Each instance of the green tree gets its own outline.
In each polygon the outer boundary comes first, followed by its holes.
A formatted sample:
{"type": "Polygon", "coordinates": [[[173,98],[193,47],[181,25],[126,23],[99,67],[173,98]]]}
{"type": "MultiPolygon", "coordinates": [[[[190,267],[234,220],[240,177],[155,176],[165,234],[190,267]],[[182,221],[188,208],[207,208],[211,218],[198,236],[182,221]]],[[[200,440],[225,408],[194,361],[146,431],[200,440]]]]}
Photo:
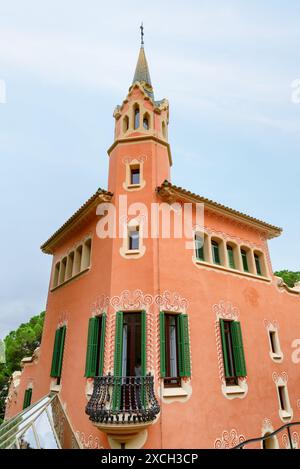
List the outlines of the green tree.
{"type": "Polygon", "coordinates": [[[18,329],[9,333],[4,339],[6,354],[6,364],[0,364],[0,425],[3,419],[5,410],[5,400],[7,395],[8,389],[9,378],[15,370],[16,371],[21,370],[21,361],[24,357],[31,356],[36,348],[40,345],[42,335],[45,313],[45,311],[33,317],[26,323],[21,324],[18,329]]]}
{"type": "Polygon", "coordinates": [[[300,281],[300,272],[295,272],[287,270],[281,270],[283,271],[278,271],[273,274],[275,275],[282,278],[285,283],[290,287],[292,288],[294,287],[296,283],[300,281]]]}

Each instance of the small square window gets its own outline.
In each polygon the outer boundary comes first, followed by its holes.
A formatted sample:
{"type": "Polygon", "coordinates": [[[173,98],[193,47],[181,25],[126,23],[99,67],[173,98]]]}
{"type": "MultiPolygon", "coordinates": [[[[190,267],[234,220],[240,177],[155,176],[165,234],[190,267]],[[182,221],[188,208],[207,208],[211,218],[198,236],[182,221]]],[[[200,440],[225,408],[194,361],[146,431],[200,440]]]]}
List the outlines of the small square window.
{"type": "Polygon", "coordinates": [[[128,234],[129,240],[129,250],[139,250],[139,228],[137,228],[133,230],[130,230],[128,234]]]}
{"type": "Polygon", "coordinates": [[[135,167],[130,169],[130,184],[133,185],[139,185],[140,183],[140,169],[139,167],[135,167]]]}

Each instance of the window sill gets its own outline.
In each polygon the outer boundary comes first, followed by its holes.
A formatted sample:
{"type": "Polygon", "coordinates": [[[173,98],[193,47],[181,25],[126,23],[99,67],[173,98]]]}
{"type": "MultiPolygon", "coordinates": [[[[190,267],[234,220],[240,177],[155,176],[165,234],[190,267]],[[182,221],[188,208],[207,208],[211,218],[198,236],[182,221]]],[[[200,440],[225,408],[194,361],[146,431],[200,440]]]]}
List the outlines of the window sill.
{"type": "Polygon", "coordinates": [[[283,410],[281,410],[281,418],[285,419],[289,419],[293,416],[292,415],[290,412],[283,410]]]}
{"type": "Polygon", "coordinates": [[[50,291],[53,292],[71,282],[71,281],[76,279],[82,275],[90,270],[90,266],[89,266],[73,276],[66,280],[62,283],[56,286],[51,288],[50,291]]]}
{"type": "Polygon", "coordinates": [[[263,276],[242,271],[221,265],[210,263],[196,259],[195,261],[196,265],[201,265],[219,270],[229,272],[234,274],[252,278],[258,280],[264,281],[267,282],[271,282],[271,279],[263,276]]]}
{"type": "Polygon", "coordinates": [[[277,362],[282,360],[283,358],[283,354],[271,353],[270,355],[272,360],[274,361],[278,361],[277,362]]]}
{"type": "Polygon", "coordinates": [[[235,386],[226,386],[226,394],[230,395],[243,394],[245,393],[245,389],[241,388],[241,387],[237,385],[235,386]]]}
{"type": "Polygon", "coordinates": [[[164,388],[163,391],[163,397],[184,397],[188,396],[188,393],[182,388],[175,388],[169,387],[171,388],[164,388]]]}
{"type": "Polygon", "coordinates": [[[124,253],[127,255],[138,255],[142,252],[138,249],[136,250],[128,250],[124,253]]]}
{"type": "Polygon", "coordinates": [[[61,389],[61,385],[54,384],[52,385],[51,383],[50,387],[50,391],[52,392],[59,393],[61,389]]]}
{"type": "Polygon", "coordinates": [[[127,189],[132,189],[141,188],[141,184],[140,183],[138,184],[129,184],[127,187],[127,189]]]}

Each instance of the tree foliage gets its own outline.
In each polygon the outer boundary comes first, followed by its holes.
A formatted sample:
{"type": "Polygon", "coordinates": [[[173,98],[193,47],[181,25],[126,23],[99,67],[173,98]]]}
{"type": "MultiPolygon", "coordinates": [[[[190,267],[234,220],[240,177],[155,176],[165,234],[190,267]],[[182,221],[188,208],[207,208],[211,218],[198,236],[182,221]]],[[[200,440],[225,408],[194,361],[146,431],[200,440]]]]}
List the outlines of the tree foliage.
{"type": "Polygon", "coordinates": [[[26,323],[21,324],[15,331],[11,331],[4,339],[6,355],[6,364],[0,364],[0,425],[4,415],[5,405],[5,399],[7,395],[9,378],[15,370],[16,371],[21,370],[21,361],[24,357],[31,356],[36,348],[40,345],[42,335],[45,313],[45,311],[33,317],[26,323]]]}
{"type": "Polygon", "coordinates": [[[282,278],[285,283],[290,287],[292,288],[294,287],[296,283],[300,281],[300,272],[295,272],[287,270],[284,270],[276,272],[273,274],[275,275],[282,278]]]}

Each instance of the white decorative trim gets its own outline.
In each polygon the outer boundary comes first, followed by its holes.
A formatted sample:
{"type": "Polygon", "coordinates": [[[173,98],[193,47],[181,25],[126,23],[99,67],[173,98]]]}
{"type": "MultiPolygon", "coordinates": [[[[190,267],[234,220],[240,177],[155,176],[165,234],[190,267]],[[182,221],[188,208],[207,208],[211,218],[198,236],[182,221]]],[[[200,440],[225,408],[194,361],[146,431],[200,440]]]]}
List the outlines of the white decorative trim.
{"type": "Polygon", "coordinates": [[[84,449],[104,449],[104,446],[102,446],[99,438],[94,436],[90,435],[86,438],[84,432],[77,431],[76,434],[77,437],[81,444],[84,449]]]}
{"type": "Polygon", "coordinates": [[[239,433],[234,427],[233,429],[229,430],[224,430],[221,437],[217,438],[214,443],[214,449],[228,449],[233,448],[239,444],[244,442],[246,439],[244,435],[239,433]]]}
{"type": "Polygon", "coordinates": [[[166,290],[161,294],[155,296],[155,303],[159,308],[160,310],[186,314],[189,304],[187,299],[181,296],[177,293],[172,293],[166,290]]]}
{"type": "Polygon", "coordinates": [[[290,403],[289,395],[287,386],[288,380],[288,375],[285,371],[279,374],[277,372],[273,372],[272,377],[273,380],[276,386],[276,389],[279,407],[279,416],[281,420],[285,423],[292,420],[293,416],[293,410],[290,403]],[[278,388],[281,386],[285,387],[285,398],[286,402],[287,410],[282,410],[280,402],[279,392],[278,388]]]}

